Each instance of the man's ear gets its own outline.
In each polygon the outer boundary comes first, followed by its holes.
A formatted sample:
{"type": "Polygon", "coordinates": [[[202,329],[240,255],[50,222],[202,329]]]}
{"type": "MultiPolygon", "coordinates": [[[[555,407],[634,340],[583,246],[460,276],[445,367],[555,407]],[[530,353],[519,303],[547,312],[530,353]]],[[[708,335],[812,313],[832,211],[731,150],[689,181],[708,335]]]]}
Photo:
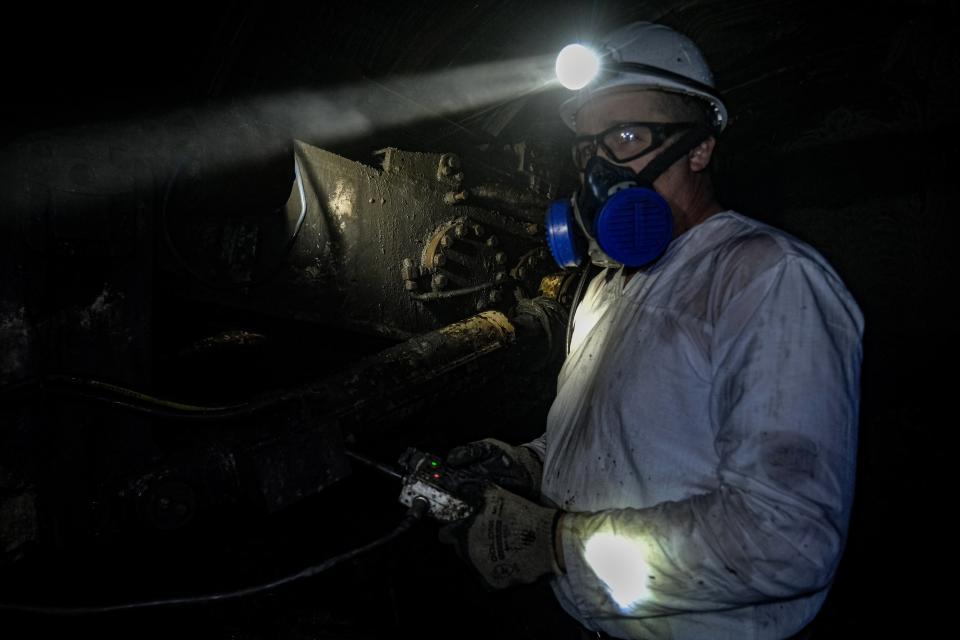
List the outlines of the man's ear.
{"type": "Polygon", "coordinates": [[[709,166],[716,143],[716,137],[710,136],[688,154],[688,161],[690,170],[695,173],[703,171],[709,166]]]}

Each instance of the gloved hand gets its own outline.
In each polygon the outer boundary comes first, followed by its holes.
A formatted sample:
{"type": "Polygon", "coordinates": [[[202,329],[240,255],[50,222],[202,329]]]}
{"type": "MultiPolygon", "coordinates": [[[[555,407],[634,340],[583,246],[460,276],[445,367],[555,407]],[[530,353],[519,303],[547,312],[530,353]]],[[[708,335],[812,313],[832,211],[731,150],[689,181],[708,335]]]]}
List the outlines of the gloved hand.
{"type": "Polygon", "coordinates": [[[443,527],[440,531],[440,542],[456,545],[459,555],[471,564],[490,587],[500,589],[514,585],[531,583],[544,576],[560,573],[554,548],[555,528],[562,512],[533,503],[496,485],[489,485],[483,494],[482,507],[470,517],[443,527]]]}
{"type": "Polygon", "coordinates": [[[529,448],[520,446],[516,447],[495,439],[488,438],[456,447],[449,452],[445,460],[447,466],[467,470],[491,481],[510,491],[531,499],[539,499],[542,470],[542,463],[536,454],[529,448]]]}

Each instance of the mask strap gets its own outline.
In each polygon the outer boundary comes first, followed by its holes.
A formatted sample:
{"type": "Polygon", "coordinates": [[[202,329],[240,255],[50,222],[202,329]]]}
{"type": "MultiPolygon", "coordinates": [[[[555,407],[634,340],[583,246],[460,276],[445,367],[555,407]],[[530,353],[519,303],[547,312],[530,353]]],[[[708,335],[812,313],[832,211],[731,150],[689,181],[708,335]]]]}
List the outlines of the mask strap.
{"type": "Polygon", "coordinates": [[[581,231],[587,235],[590,236],[582,219],[578,199],[575,194],[571,198],[571,203],[575,221],[579,226],[581,231]]]}
{"type": "Polygon", "coordinates": [[[682,157],[698,146],[713,134],[712,130],[705,126],[697,126],[683,134],[678,141],[652,160],[638,175],[639,179],[651,185],[657,178],[682,157]]]}

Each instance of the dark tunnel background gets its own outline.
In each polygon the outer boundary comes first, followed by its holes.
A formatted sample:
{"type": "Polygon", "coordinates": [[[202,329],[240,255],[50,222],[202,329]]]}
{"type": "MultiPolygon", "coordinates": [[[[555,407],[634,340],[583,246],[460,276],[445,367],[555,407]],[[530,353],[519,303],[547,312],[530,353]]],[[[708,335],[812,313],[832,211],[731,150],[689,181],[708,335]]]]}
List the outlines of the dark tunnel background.
{"type": "MultiPolygon", "coordinates": [[[[820,250],[843,277],[866,316],[856,503],[848,544],[833,590],[814,626],[814,638],[901,632],[925,638],[946,611],[949,501],[948,373],[954,333],[948,315],[953,206],[959,194],[952,161],[957,144],[960,9],[947,1],[830,3],[750,0],[600,2],[430,1],[413,4],[359,1],[294,7],[275,4],[161,5],[122,10],[32,8],[3,24],[4,95],[1,137],[4,196],[40,181],[35,170],[59,155],[104,159],[119,172],[151,172],[145,158],[174,158],[177,142],[194,136],[235,163],[216,176],[204,206],[220,217],[281,207],[290,189],[292,137],[370,165],[381,147],[470,156],[476,148],[527,139],[562,153],[571,137],[554,113],[559,94],[546,93],[439,117],[397,77],[555,52],[569,42],[637,18],[665,22],[692,37],[704,50],[733,119],[721,142],[717,173],[724,205],[791,232],[820,250]],[[348,85],[368,90],[367,114],[418,109],[423,119],[332,141],[311,138],[281,117],[249,107],[269,98],[348,85]]],[[[96,466],[117,467],[147,454],[129,424],[144,419],[55,397],[35,398],[27,379],[42,373],[79,373],[199,403],[227,404],[341,369],[403,337],[325,326],[314,317],[277,315],[262,308],[226,306],[178,278],[153,275],[159,252],[149,229],[127,230],[96,221],[54,221],[74,250],[34,250],[30,225],[4,221],[0,237],[3,406],[0,412],[0,499],[17,506],[22,497],[54,495],[66,504],[96,466]],[[184,356],[186,346],[223,327],[250,329],[251,343],[217,353],[184,356]],[[118,302],[93,343],[78,337],[92,320],[77,309],[111,297],[118,302]],[[49,427],[36,438],[38,419],[22,405],[39,402],[49,427]],[[126,237],[133,244],[105,255],[85,247],[114,246],[126,237]],[[43,345],[28,349],[18,339],[43,335],[43,345]]],[[[450,550],[436,543],[434,525],[425,525],[396,542],[308,581],[242,602],[64,619],[0,611],[3,638],[87,630],[106,636],[203,635],[216,638],[557,637],[546,620],[563,615],[539,587],[498,594],[484,591],[450,550]]],[[[96,540],[47,524],[21,549],[0,549],[0,601],[87,604],[222,590],[272,579],[374,538],[392,527],[403,514],[392,482],[356,467],[353,473],[314,496],[272,515],[233,514],[183,534],[159,531],[96,540]]],[[[552,379],[531,380],[524,392],[496,382],[438,402],[368,448],[389,463],[408,444],[440,452],[460,442],[488,435],[519,443],[542,430],[552,379]]],[[[570,186],[569,169],[558,169],[557,184],[570,186]]],[[[154,192],[164,194],[164,181],[154,175],[154,192]]],[[[15,506],[0,512],[13,523],[15,506]]]]}

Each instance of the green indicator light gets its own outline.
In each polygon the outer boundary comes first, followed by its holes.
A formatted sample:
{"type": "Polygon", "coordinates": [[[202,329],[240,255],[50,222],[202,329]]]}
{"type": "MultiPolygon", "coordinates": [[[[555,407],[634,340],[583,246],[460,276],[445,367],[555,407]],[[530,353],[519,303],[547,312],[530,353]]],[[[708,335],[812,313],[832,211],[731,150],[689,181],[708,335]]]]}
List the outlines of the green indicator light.
{"type": "Polygon", "coordinates": [[[438,467],[439,465],[438,461],[432,460],[431,459],[430,463],[432,467],[438,467]]]}

